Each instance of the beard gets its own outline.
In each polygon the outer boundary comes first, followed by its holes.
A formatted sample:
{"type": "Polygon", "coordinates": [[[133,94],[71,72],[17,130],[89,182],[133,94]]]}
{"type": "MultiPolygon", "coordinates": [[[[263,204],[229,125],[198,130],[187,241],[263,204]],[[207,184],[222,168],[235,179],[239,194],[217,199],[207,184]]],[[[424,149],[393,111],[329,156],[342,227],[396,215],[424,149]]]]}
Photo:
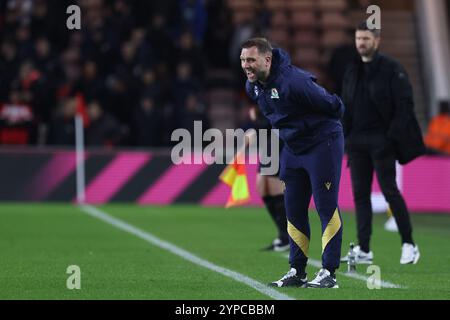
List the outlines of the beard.
{"type": "Polygon", "coordinates": [[[252,83],[259,81],[264,81],[267,77],[267,75],[265,71],[261,70],[249,69],[251,70],[244,70],[248,80],[252,83]],[[250,74],[248,73],[249,71],[250,73],[250,74]]]}
{"type": "Polygon", "coordinates": [[[358,51],[361,56],[366,57],[372,57],[376,50],[376,47],[374,46],[369,48],[367,47],[362,47],[358,48],[358,51]]]}

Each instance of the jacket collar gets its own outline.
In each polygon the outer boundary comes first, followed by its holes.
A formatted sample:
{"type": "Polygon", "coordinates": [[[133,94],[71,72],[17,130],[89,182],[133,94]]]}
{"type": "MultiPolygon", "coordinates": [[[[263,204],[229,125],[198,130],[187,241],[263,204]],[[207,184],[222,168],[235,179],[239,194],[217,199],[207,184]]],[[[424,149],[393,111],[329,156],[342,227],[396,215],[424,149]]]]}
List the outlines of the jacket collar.
{"type": "MultiPolygon", "coordinates": [[[[371,64],[370,68],[370,72],[372,75],[373,71],[378,70],[379,67],[382,60],[383,55],[377,50],[374,55],[373,60],[369,63],[371,64]]],[[[359,72],[363,66],[364,62],[362,60],[361,56],[358,55],[355,59],[353,63],[351,65],[348,70],[352,72],[359,72]]]]}
{"type": "MultiPolygon", "coordinates": [[[[372,67],[376,68],[379,66],[381,59],[381,55],[378,50],[374,53],[373,59],[369,62],[372,67]]],[[[358,56],[357,60],[357,64],[358,66],[362,66],[364,63],[362,60],[361,56],[358,56]]]]}

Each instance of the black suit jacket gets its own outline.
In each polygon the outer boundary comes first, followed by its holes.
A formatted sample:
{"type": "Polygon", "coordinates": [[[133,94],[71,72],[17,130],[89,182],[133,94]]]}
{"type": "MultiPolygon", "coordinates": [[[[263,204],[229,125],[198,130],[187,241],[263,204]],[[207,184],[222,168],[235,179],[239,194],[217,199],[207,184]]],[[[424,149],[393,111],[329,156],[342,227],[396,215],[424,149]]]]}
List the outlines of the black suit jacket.
{"type": "MultiPolygon", "coordinates": [[[[380,114],[388,130],[385,135],[393,144],[395,149],[396,157],[400,164],[404,164],[408,163],[427,151],[423,142],[422,133],[415,115],[414,110],[413,93],[409,78],[404,68],[396,60],[383,54],[376,53],[373,61],[373,65],[369,74],[369,98],[380,114]]],[[[344,76],[342,92],[342,98],[347,108],[343,116],[344,133],[347,138],[352,133],[353,98],[354,98],[359,71],[363,62],[359,59],[349,66],[344,76]]]]}

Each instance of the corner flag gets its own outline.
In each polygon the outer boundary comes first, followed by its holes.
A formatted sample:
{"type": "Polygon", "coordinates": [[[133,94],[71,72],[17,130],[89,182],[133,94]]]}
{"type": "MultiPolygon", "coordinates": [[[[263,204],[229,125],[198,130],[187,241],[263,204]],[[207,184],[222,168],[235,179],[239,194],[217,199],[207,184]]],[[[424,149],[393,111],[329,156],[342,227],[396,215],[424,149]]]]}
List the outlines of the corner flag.
{"type": "Polygon", "coordinates": [[[242,205],[250,200],[250,196],[245,165],[243,164],[239,164],[235,162],[228,165],[224,170],[218,178],[231,188],[231,193],[229,197],[225,207],[228,208],[233,206],[242,205]]]}

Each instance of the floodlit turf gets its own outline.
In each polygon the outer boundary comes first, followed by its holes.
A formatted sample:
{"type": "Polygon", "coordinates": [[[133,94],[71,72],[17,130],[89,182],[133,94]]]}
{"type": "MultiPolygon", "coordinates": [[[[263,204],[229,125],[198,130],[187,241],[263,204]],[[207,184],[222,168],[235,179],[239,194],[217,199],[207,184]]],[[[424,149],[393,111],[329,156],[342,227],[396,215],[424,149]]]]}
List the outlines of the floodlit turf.
{"type": "MultiPolygon", "coordinates": [[[[95,218],[88,215],[75,206],[63,204],[1,204],[0,209],[0,299],[271,299],[265,295],[246,285],[194,264],[95,218]],[[70,290],[66,288],[66,281],[69,276],[65,271],[69,265],[78,265],[81,270],[81,290],[70,290]]],[[[109,205],[99,208],[109,214],[190,252],[217,265],[233,270],[263,283],[277,279],[289,269],[285,253],[269,253],[259,250],[271,241],[275,234],[275,229],[268,215],[263,209],[249,208],[222,209],[191,206],[147,207],[128,205],[109,205]]],[[[297,299],[450,299],[450,216],[426,215],[413,215],[414,235],[423,256],[417,265],[400,266],[400,243],[398,234],[384,231],[382,227],[386,216],[375,216],[372,248],[375,254],[374,263],[380,267],[382,280],[402,286],[398,289],[369,290],[364,281],[354,279],[338,274],[338,280],[341,288],[337,290],[298,289],[292,288],[276,290],[297,299]]],[[[312,259],[320,260],[320,227],[317,215],[313,210],[310,214],[312,235],[310,253],[312,259]]],[[[350,242],[355,240],[355,215],[344,213],[344,254],[350,242]]],[[[318,268],[309,266],[308,274],[311,279],[318,268]]],[[[359,274],[369,276],[366,272],[366,266],[358,266],[359,274]]]]}

